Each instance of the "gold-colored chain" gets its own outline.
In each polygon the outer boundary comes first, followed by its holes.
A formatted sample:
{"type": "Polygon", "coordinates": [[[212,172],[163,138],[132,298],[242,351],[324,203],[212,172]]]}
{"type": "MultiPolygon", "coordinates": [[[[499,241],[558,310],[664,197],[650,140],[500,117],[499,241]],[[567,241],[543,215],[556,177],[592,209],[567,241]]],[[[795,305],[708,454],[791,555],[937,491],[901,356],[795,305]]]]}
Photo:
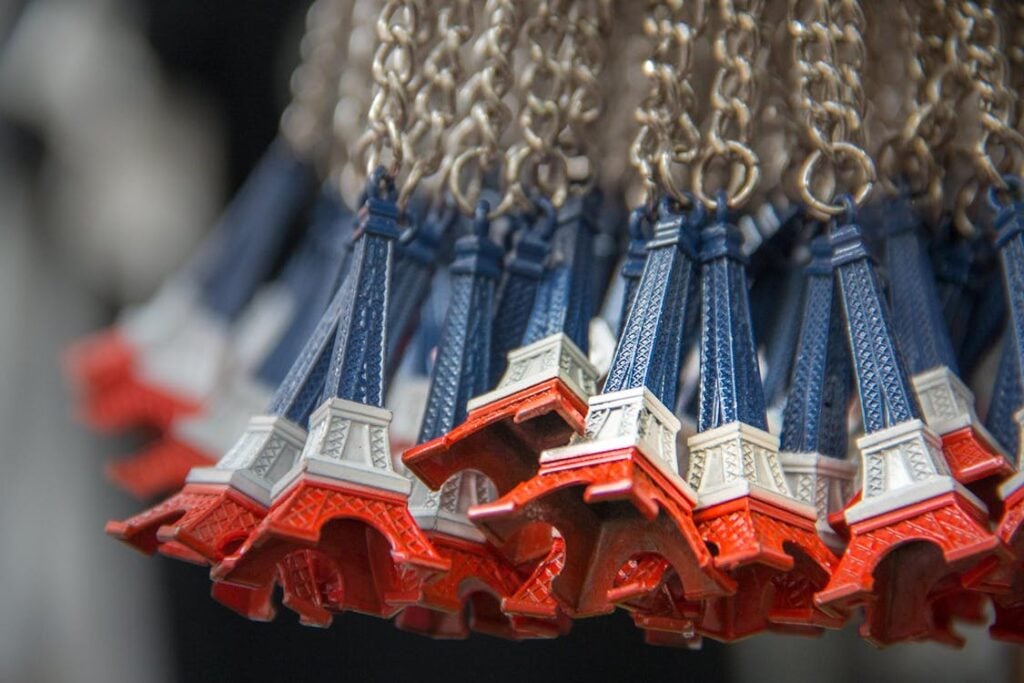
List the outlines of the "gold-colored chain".
{"type": "Polygon", "coordinates": [[[611,0],[574,0],[570,8],[570,29],[566,36],[565,47],[569,65],[569,80],[571,88],[566,115],[566,125],[557,141],[568,161],[568,176],[571,192],[581,194],[589,190],[596,180],[598,163],[597,124],[605,113],[605,100],[601,82],[604,73],[611,22],[611,0]]]}
{"type": "MultiPolygon", "coordinates": [[[[1013,12],[1008,21],[1010,32],[1007,51],[1010,64],[1011,91],[1017,96],[1019,106],[1019,95],[1024,89],[1024,3],[1017,2],[1013,8],[1013,12]]],[[[1018,118],[1016,128],[1018,132],[1024,133],[1024,107],[1018,106],[1017,111],[1018,118]]]]}
{"type": "Polygon", "coordinates": [[[283,113],[280,124],[282,135],[296,153],[321,165],[326,161],[331,144],[331,117],[337,92],[336,85],[341,69],[350,26],[352,0],[318,0],[311,5],[306,17],[306,31],[300,44],[301,62],[292,75],[290,83],[292,100],[283,113]]]}
{"type": "Polygon", "coordinates": [[[959,2],[956,8],[964,25],[972,25],[968,39],[963,42],[965,76],[969,78],[978,102],[981,133],[972,146],[974,159],[983,180],[992,185],[1004,188],[1003,173],[1012,171],[1014,158],[1024,147],[1024,139],[1014,127],[1016,96],[1008,87],[1007,62],[1003,52],[1002,29],[991,0],[959,2]],[[997,162],[993,157],[997,146],[1002,148],[1001,160],[997,162]]]}
{"type": "MultiPolygon", "coordinates": [[[[521,26],[519,3],[514,0],[488,0],[485,7],[486,26],[475,47],[482,61],[480,71],[467,81],[459,98],[467,103],[466,115],[456,126],[450,135],[449,152],[452,158],[448,178],[448,190],[463,213],[472,215],[481,193],[484,176],[495,166],[501,155],[499,147],[500,139],[511,120],[513,114],[504,99],[514,85],[513,58],[521,26]]],[[[500,206],[492,211],[492,219],[505,209],[500,206]]]]}
{"type": "Polygon", "coordinates": [[[865,51],[862,33],[864,14],[858,0],[813,0],[809,2],[790,0],[788,26],[793,42],[794,62],[798,77],[796,108],[804,123],[811,150],[802,163],[798,180],[798,189],[811,214],[822,221],[844,212],[845,205],[835,200],[841,185],[840,177],[844,162],[853,164],[856,178],[848,189],[856,205],[862,204],[870,192],[876,179],[875,165],[863,148],[865,99],[860,77],[865,51]]]}
{"type": "Polygon", "coordinates": [[[1024,139],[1014,127],[1014,117],[1017,95],[1008,88],[1007,60],[1002,50],[1003,44],[1002,28],[991,0],[963,0],[953,4],[948,13],[955,32],[946,47],[957,65],[957,73],[965,87],[964,101],[976,102],[977,133],[967,151],[973,170],[956,194],[953,210],[954,223],[961,234],[970,235],[977,231],[969,214],[982,186],[991,186],[1006,189],[1002,174],[1019,170],[1017,163],[1024,148],[1024,139]]]}
{"type": "Polygon", "coordinates": [[[906,71],[908,83],[907,109],[905,119],[898,133],[883,143],[878,154],[882,184],[888,193],[898,193],[897,181],[907,182],[911,192],[937,208],[941,207],[944,170],[938,160],[944,153],[953,136],[958,88],[955,65],[946,47],[952,33],[941,0],[920,0],[913,6],[901,5],[900,18],[907,26],[905,33],[908,44],[906,71]]]}
{"type": "Polygon", "coordinates": [[[410,162],[410,170],[399,191],[398,204],[404,206],[421,180],[439,171],[443,161],[445,138],[457,115],[457,88],[464,78],[464,70],[461,57],[461,47],[473,35],[473,14],[471,0],[442,0],[436,10],[436,30],[434,42],[422,66],[423,78],[414,100],[415,119],[404,137],[404,155],[410,162]]]}
{"type": "Polygon", "coordinates": [[[719,191],[725,191],[727,205],[734,209],[744,204],[757,186],[760,175],[759,158],[750,145],[756,89],[752,65],[761,47],[759,24],[764,4],[762,0],[717,0],[718,28],[713,44],[713,54],[717,67],[713,78],[710,101],[711,105],[703,152],[694,169],[692,184],[694,194],[709,208],[717,209],[719,191]],[[728,181],[718,190],[706,191],[705,182],[715,164],[724,164],[729,170],[728,181]]]}
{"type": "Polygon", "coordinates": [[[368,114],[368,129],[360,145],[366,160],[364,166],[368,175],[379,166],[383,166],[390,177],[398,181],[403,171],[411,166],[411,161],[405,158],[403,137],[410,124],[410,100],[416,86],[413,79],[420,71],[417,58],[433,27],[432,22],[424,20],[425,5],[417,0],[386,0],[376,23],[377,47],[374,54],[371,71],[374,83],[374,91],[368,114]]]}
{"type": "Polygon", "coordinates": [[[566,124],[567,105],[573,86],[570,77],[571,66],[567,61],[563,52],[566,37],[569,33],[569,0],[537,0],[523,26],[527,44],[526,63],[519,80],[520,110],[518,120],[523,141],[510,148],[505,169],[506,192],[500,204],[500,210],[506,210],[515,205],[526,206],[529,202],[523,178],[524,173],[528,176],[528,182],[558,206],[565,202],[568,191],[568,162],[565,152],[558,143],[559,136],[566,124]]]}
{"type": "Polygon", "coordinates": [[[705,24],[704,2],[687,2],[683,0],[651,1],[648,14],[643,23],[643,30],[652,45],[650,56],[644,63],[643,72],[650,85],[650,91],[635,114],[640,127],[630,151],[630,158],[644,182],[644,203],[654,202],[661,189],[682,204],[689,204],[690,200],[675,177],[675,164],[690,165],[697,159],[700,143],[700,132],[692,117],[695,106],[695,93],[690,81],[694,42],[705,24]]]}

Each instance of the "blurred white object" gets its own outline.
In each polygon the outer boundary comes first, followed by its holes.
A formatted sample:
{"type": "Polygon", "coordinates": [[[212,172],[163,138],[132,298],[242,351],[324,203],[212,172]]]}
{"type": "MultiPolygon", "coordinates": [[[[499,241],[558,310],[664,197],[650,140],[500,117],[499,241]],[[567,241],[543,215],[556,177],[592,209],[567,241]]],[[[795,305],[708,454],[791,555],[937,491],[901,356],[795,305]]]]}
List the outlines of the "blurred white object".
{"type": "Polygon", "coordinates": [[[136,300],[150,291],[191,250],[200,232],[213,222],[221,201],[221,148],[210,110],[189,94],[165,85],[153,55],[120,3],[107,1],[36,0],[26,6],[0,59],[0,114],[34,126],[46,141],[46,157],[42,180],[48,224],[53,225],[67,261],[91,287],[124,300],[136,300]]]}

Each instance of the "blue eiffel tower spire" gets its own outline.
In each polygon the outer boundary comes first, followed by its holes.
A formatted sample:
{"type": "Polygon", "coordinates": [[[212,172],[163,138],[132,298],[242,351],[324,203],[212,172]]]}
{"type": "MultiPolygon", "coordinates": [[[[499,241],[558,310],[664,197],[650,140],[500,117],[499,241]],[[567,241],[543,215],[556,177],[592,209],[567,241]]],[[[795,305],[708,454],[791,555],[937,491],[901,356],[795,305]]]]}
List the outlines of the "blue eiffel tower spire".
{"type": "Polygon", "coordinates": [[[833,231],[830,239],[833,250],[832,264],[837,271],[841,297],[847,323],[847,332],[852,354],[865,431],[871,433],[920,417],[920,411],[894,337],[890,312],[883,297],[880,284],[869,254],[864,244],[860,227],[851,221],[833,231]]]}
{"type": "Polygon", "coordinates": [[[335,397],[375,407],[383,407],[387,312],[390,299],[391,276],[394,242],[400,235],[397,223],[399,214],[390,189],[382,190],[379,171],[368,183],[367,198],[359,213],[359,224],[355,233],[353,254],[349,273],[339,294],[343,296],[344,303],[334,340],[334,346],[322,397],[325,401],[335,397]]]}
{"type": "Polygon", "coordinates": [[[1024,391],[1021,386],[1018,354],[1015,348],[1012,332],[1004,335],[998,368],[986,417],[985,426],[1007,452],[1014,452],[1019,442],[1020,434],[1020,426],[1013,417],[1024,403],[1024,391]]]}
{"type": "Polygon", "coordinates": [[[805,270],[806,283],[803,310],[790,387],[784,412],[784,421],[781,439],[781,451],[791,453],[815,453],[836,458],[845,458],[847,450],[846,414],[852,388],[852,375],[839,300],[834,291],[834,276],[831,261],[832,250],[826,237],[818,237],[811,242],[812,261],[805,270]]]}
{"type": "Polygon", "coordinates": [[[653,237],[647,244],[648,254],[633,303],[623,326],[603,390],[605,394],[622,390],[645,387],[666,406],[674,406],[687,309],[694,305],[690,295],[692,291],[691,282],[695,276],[696,243],[694,231],[703,219],[703,209],[697,209],[691,216],[683,216],[665,200],[661,205],[653,237]]]}
{"type": "Polygon", "coordinates": [[[647,238],[645,233],[647,229],[650,217],[647,207],[640,206],[634,209],[629,215],[628,227],[629,231],[629,240],[626,258],[622,266],[620,273],[624,283],[621,312],[619,319],[619,333],[623,329],[636,296],[638,285],[642,276],[647,257],[647,238]]]}
{"type": "Polygon", "coordinates": [[[345,271],[350,244],[354,217],[343,204],[334,188],[325,186],[315,207],[308,233],[297,254],[290,260],[283,277],[291,282],[291,288],[297,303],[295,312],[284,333],[258,368],[256,376],[268,386],[276,387],[281,384],[312,333],[338,287],[345,271]]]}
{"type": "Polygon", "coordinates": [[[886,247],[886,263],[889,281],[889,292],[893,315],[894,330],[909,372],[915,375],[940,366],[945,366],[955,373],[957,369],[955,354],[940,304],[934,276],[925,252],[916,232],[919,222],[908,197],[900,197],[890,204],[884,218],[887,234],[886,247]]]}
{"type": "MultiPolygon", "coordinates": [[[[1007,363],[1014,361],[1017,397],[1024,393],[1024,202],[1018,201],[1011,205],[1001,206],[996,221],[997,232],[996,245],[998,249],[1009,310],[1008,328],[1005,342],[1008,348],[1005,353],[1014,355],[1014,359],[1003,359],[1007,363]]],[[[1000,373],[1008,373],[1010,368],[1000,367],[1000,373]]],[[[1016,450],[1018,443],[1012,443],[1011,449],[1016,450]]],[[[1019,410],[1021,406],[1019,402],[1012,410],[1019,410]]],[[[1019,181],[1013,186],[1019,190],[1019,181]]],[[[1003,398],[1003,400],[1012,399],[1012,395],[1003,398]]]]}
{"type": "Polygon", "coordinates": [[[506,263],[505,272],[495,295],[497,303],[492,327],[488,385],[494,386],[505,371],[508,351],[521,345],[530,317],[539,284],[544,272],[544,263],[549,253],[549,240],[557,225],[557,217],[550,203],[540,204],[542,211],[533,225],[516,231],[518,235],[506,263]]]}
{"type": "Polygon", "coordinates": [[[419,436],[420,443],[439,437],[461,423],[466,417],[468,400],[490,388],[488,366],[490,353],[491,327],[495,284],[500,276],[502,249],[488,238],[490,224],[487,216],[490,210],[488,202],[481,202],[476,209],[472,234],[459,239],[455,246],[455,259],[450,269],[452,277],[450,298],[438,346],[438,354],[434,365],[426,408],[419,436]]]}
{"type": "Polygon", "coordinates": [[[552,262],[543,277],[535,297],[533,309],[523,339],[523,346],[558,333],[565,333],[585,355],[588,351],[588,330],[594,307],[593,268],[593,203],[584,198],[570,201],[562,211],[552,245],[552,262]]]}
{"type": "Polygon", "coordinates": [[[349,265],[344,277],[299,354],[273,396],[268,410],[270,414],[284,417],[301,427],[306,425],[313,410],[318,406],[323,393],[339,323],[345,311],[354,305],[353,278],[358,276],[356,262],[365,259],[367,224],[391,223],[395,235],[398,229],[394,227],[395,214],[392,202],[370,196],[357,218],[359,224],[355,233],[353,252],[349,257],[349,265]]]}
{"type": "Polygon", "coordinates": [[[735,225],[726,222],[721,214],[717,221],[703,229],[701,235],[702,315],[701,378],[697,429],[701,432],[737,421],[767,431],[765,404],[750,316],[744,257],[741,250],[741,233],[735,225]]]}
{"type": "Polygon", "coordinates": [[[196,266],[205,274],[201,286],[205,303],[213,311],[229,321],[237,318],[258,288],[268,276],[288,243],[295,220],[315,191],[316,173],[310,165],[294,156],[283,143],[277,142],[270,148],[229,206],[222,219],[222,225],[226,225],[224,241],[216,251],[217,257],[196,266]]]}
{"type": "Polygon", "coordinates": [[[386,379],[391,379],[401,363],[402,353],[413,335],[422,305],[430,291],[430,284],[438,262],[438,253],[458,214],[452,207],[447,206],[439,210],[431,210],[417,227],[396,244],[391,284],[392,291],[402,294],[389,301],[387,320],[386,379]]]}

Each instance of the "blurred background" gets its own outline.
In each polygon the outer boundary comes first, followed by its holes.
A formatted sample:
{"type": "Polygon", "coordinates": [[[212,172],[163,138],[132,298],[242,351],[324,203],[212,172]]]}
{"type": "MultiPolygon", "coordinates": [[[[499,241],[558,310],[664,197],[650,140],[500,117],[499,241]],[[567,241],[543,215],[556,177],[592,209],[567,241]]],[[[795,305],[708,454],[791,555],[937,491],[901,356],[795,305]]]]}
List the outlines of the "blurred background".
{"type": "Polygon", "coordinates": [[[103,461],[143,445],[147,435],[99,439],[75,422],[60,374],[59,353],[69,340],[110,323],[120,306],[144,300],[166,274],[183,260],[277,131],[307,3],[276,0],[0,0],[0,682],[92,681],[115,682],[210,681],[463,680],[567,681],[621,679],[719,681],[821,680],[840,681],[1023,681],[1020,649],[990,641],[982,628],[963,628],[969,644],[959,651],[932,645],[904,645],[880,652],[858,639],[855,625],[816,640],[764,636],[725,648],[709,641],[700,653],[647,647],[626,615],[577,622],[569,636],[553,642],[508,643],[478,635],[463,642],[434,642],[397,631],[390,624],[357,615],[339,616],[329,630],[304,629],[286,609],[273,624],[252,624],[212,602],[205,569],[158,557],[146,559],[103,535],[104,522],[144,508],[103,481],[103,461]]]}

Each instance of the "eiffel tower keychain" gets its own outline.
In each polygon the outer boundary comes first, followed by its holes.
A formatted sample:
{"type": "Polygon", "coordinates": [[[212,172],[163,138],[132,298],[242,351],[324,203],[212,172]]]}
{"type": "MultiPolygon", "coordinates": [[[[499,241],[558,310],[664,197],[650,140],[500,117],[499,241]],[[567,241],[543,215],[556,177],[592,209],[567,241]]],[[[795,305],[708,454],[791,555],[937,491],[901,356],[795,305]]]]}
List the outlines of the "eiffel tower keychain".
{"type": "Polygon", "coordinates": [[[397,628],[435,638],[555,639],[579,619],[626,611],[649,644],[697,649],[705,638],[730,642],[765,632],[810,637],[860,618],[860,635],[877,646],[918,640],[962,645],[957,623],[993,620],[991,637],[1024,643],[1024,440],[1024,116],[1015,108],[1024,74],[1024,10],[989,0],[872,4],[851,0],[671,0],[638,4],[607,0],[317,0],[310,12],[300,68],[280,136],[199,255],[147,305],[68,353],[68,370],[96,428],[156,427],[160,437],[139,457],[118,462],[120,483],[144,495],[180,489],[136,516],[107,524],[107,533],[138,549],[210,567],[213,599],[253,621],[275,617],[274,592],[303,624],[324,627],[347,610],[393,620],[397,628]]]}

